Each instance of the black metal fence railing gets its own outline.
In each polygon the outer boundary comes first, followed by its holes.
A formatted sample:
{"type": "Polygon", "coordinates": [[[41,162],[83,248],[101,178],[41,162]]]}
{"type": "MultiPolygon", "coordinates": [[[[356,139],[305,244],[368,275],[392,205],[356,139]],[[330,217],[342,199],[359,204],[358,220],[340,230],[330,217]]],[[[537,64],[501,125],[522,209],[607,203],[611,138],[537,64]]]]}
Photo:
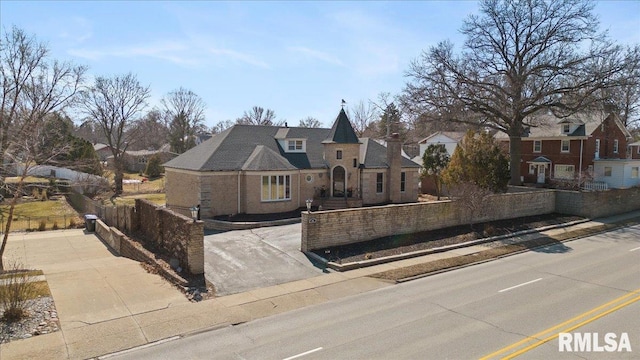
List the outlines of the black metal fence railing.
{"type": "MultiPolygon", "coordinates": [[[[22,216],[14,216],[11,225],[10,230],[11,232],[18,231],[40,231],[82,227],[84,223],[81,217],[70,215],[64,215],[62,216],[32,217],[22,216]]],[[[5,216],[0,219],[0,232],[4,232],[8,220],[5,216]]]]}

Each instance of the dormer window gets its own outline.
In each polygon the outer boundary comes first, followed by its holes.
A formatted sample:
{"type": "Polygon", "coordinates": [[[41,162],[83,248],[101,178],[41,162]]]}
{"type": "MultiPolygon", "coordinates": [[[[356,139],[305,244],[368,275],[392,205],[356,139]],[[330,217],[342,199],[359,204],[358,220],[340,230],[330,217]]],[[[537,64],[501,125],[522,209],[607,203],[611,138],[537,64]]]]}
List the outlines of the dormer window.
{"type": "Polygon", "coordinates": [[[304,152],[306,151],[305,140],[301,139],[287,139],[286,142],[286,147],[287,151],[285,152],[304,152]]]}
{"type": "Polygon", "coordinates": [[[570,124],[562,124],[562,133],[565,134],[569,134],[570,132],[570,124]]]}
{"type": "Polygon", "coordinates": [[[303,141],[301,140],[289,140],[288,143],[288,150],[292,151],[301,150],[303,149],[303,141]]]}

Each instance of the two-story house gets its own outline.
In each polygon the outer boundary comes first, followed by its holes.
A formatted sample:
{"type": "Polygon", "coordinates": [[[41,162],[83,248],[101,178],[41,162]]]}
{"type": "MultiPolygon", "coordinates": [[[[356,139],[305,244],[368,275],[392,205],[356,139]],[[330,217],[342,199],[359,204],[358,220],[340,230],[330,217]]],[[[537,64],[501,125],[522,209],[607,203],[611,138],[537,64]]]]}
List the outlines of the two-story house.
{"type": "Polygon", "coordinates": [[[203,217],[214,217],[219,215],[277,213],[292,211],[304,207],[308,199],[313,199],[315,206],[322,205],[326,200],[340,201],[351,206],[417,201],[420,166],[402,155],[402,145],[398,136],[391,136],[386,142],[386,146],[372,139],[357,137],[343,108],[330,129],[276,126],[235,125],[164,164],[165,170],[167,207],[180,211],[199,204],[203,217]]]}
{"type": "MultiPolygon", "coordinates": [[[[628,153],[631,136],[616,114],[591,113],[580,113],[561,119],[551,115],[537,115],[535,119],[536,126],[526,127],[522,137],[521,164],[522,183],[545,183],[551,180],[581,180],[588,175],[595,180],[605,182],[611,187],[619,188],[637,185],[637,176],[632,178],[632,168],[637,166],[628,153]]],[[[498,133],[495,138],[506,143],[504,148],[508,148],[509,137],[503,133],[498,133]]]]}

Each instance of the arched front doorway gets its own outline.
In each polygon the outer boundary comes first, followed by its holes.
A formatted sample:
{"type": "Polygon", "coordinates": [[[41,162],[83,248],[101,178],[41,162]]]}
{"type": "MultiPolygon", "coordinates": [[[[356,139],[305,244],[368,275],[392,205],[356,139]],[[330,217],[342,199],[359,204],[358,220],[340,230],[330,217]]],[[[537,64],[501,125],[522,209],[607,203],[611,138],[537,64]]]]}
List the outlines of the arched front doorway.
{"type": "Polygon", "coordinates": [[[332,190],[332,197],[345,197],[345,181],[346,183],[345,169],[341,166],[336,166],[332,172],[332,179],[333,183],[332,190]]]}

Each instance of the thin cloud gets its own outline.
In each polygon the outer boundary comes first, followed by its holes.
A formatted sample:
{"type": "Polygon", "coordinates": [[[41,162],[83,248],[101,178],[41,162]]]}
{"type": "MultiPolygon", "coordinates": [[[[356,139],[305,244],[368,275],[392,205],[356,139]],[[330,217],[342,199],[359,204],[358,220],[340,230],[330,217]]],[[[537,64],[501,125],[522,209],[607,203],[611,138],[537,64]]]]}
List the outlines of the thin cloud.
{"type": "Polygon", "coordinates": [[[162,42],[150,45],[122,47],[117,47],[102,49],[72,49],[68,51],[70,55],[79,57],[95,61],[111,57],[127,58],[144,57],[154,58],[164,60],[181,65],[197,65],[198,63],[194,58],[185,56],[185,54],[189,49],[183,44],[176,42],[162,42]]]}
{"type": "Polygon", "coordinates": [[[344,66],[344,64],[341,60],[334,56],[320,51],[304,47],[289,47],[288,50],[293,52],[300,53],[308,57],[322,61],[331,64],[339,66],[344,66]]]}
{"type": "Polygon", "coordinates": [[[270,68],[268,64],[260,60],[256,59],[250,55],[246,54],[233,50],[228,49],[208,48],[209,53],[216,55],[221,55],[255,66],[263,68],[268,69],[270,68]]]}

